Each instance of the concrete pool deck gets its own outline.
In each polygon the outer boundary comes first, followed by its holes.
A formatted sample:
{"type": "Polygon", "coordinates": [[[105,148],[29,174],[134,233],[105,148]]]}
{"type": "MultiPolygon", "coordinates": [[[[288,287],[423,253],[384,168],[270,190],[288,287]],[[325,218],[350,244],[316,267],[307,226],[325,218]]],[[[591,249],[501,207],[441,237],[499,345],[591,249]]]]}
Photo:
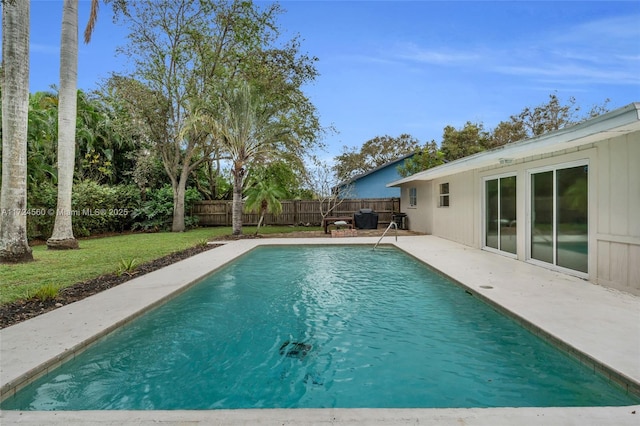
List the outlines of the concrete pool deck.
{"type": "MultiPolygon", "coordinates": [[[[400,236],[396,242],[393,237],[385,237],[382,243],[394,245],[466,286],[469,292],[513,314],[524,326],[561,346],[586,364],[625,386],[640,390],[640,297],[598,286],[577,278],[431,236],[400,236]]],[[[157,305],[234,259],[259,245],[324,244],[376,244],[378,237],[335,238],[251,239],[235,241],[138,278],[88,298],[0,331],[0,389],[3,397],[9,397],[24,384],[50,371],[85,348],[93,342],[153,306],[157,305]]],[[[0,415],[0,424],[183,424],[190,423],[213,424],[401,424],[425,422],[443,424],[496,425],[603,425],[640,425],[640,405],[623,407],[436,409],[306,409],[175,411],[115,411],[31,412],[3,411],[0,415]]]]}

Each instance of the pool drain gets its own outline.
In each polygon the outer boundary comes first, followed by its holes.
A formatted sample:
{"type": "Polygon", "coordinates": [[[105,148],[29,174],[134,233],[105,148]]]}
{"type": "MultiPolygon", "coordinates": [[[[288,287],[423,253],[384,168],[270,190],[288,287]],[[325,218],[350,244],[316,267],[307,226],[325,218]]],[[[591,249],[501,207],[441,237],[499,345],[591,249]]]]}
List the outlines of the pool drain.
{"type": "Polygon", "coordinates": [[[279,350],[280,355],[292,358],[303,359],[308,353],[312,349],[312,345],[299,342],[295,342],[285,341],[281,346],[279,350]]]}

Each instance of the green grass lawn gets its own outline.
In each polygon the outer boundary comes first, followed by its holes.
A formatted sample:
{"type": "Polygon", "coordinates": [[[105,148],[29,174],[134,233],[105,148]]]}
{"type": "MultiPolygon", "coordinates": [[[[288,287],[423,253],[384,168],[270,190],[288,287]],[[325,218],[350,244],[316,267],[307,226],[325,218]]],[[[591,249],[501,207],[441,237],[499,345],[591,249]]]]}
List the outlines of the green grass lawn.
{"type": "MultiPolygon", "coordinates": [[[[30,298],[40,289],[46,287],[64,288],[79,282],[117,271],[122,261],[130,261],[134,259],[140,264],[159,258],[171,253],[193,247],[207,240],[212,240],[219,236],[231,234],[231,227],[218,227],[214,228],[200,228],[181,233],[161,233],[135,234],[80,240],[80,250],[49,250],[43,245],[33,247],[34,262],[14,265],[0,264],[0,304],[5,304],[16,300],[30,298]]],[[[318,230],[322,228],[261,227],[260,234],[318,230]]],[[[255,227],[243,227],[243,234],[255,233],[255,227]]]]}

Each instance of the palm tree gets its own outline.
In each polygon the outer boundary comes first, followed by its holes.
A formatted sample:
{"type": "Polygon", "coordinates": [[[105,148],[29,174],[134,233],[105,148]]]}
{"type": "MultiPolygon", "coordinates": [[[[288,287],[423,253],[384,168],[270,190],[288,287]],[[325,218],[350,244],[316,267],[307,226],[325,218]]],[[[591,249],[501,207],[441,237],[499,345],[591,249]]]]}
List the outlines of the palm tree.
{"type": "Polygon", "coordinates": [[[232,164],[233,186],[232,223],[233,235],[242,235],[242,192],[245,175],[245,168],[247,164],[253,161],[268,159],[277,153],[277,143],[289,137],[290,133],[276,118],[275,112],[268,107],[258,95],[253,94],[248,83],[244,82],[232,92],[230,99],[223,101],[222,113],[217,123],[217,132],[221,137],[221,144],[230,157],[232,164]]]}
{"type": "Polygon", "coordinates": [[[29,69],[30,1],[5,2],[2,8],[2,141],[2,180],[0,192],[0,262],[22,262],[33,260],[32,251],[28,244],[26,219],[27,199],[27,140],[29,89],[29,69]]]}
{"type": "Polygon", "coordinates": [[[282,212],[282,205],[279,200],[285,196],[284,190],[276,183],[272,181],[258,178],[254,180],[253,184],[247,188],[246,192],[247,196],[245,200],[245,211],[250,212],[257,212],[261,215],[256,230],[256,236],[263,221],[266,213],[279,214],[282,212]]]}
{"type": "MultiPolygon", "coordinates": [[[[77,106],[78,35],[78,0],[64,0],[63,7],[60,64],[60,79],[58,121],[58,193],[56,217],[52,236],[47,241],[47,248],[52,249],[79,249],[78,243],[73,234],[72,223],[72,193],[73,177],[75,166],[75,141],[77,106]]],[[[91,16],[85,32],[85,42],[89,41],[97,15],[98,0],[92,0],[91,16]]]]}
{"type": "Polygon", "coordinates": [[[124,135],[120,130],[114,111],[110,109],[104,99],[86,94],[83,90],[78,90],[76,130],[76,179],[89,179],[99,183],[116,183],[118,179],[118,168],[123,162],[127,153],[134,150],[135,146],[132,139],[124,135]]]}

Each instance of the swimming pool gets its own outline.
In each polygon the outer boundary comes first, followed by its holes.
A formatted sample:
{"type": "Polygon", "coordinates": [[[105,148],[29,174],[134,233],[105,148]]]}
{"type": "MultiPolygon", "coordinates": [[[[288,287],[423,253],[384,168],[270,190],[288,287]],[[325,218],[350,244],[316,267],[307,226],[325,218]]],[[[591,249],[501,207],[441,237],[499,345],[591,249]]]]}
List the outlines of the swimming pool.
{"type": "Polygon", "coordinates": [[[412,258],[396,250],[373,250],[369,247],[261,248],[253,251],[180,296],[103,340],[43,379],[38,380],[1,405],[3,409],[61,410],[106,409],[187,409],[277,407],[455,407],[628,405],[637,402],[555,349],[412,258]]]}

